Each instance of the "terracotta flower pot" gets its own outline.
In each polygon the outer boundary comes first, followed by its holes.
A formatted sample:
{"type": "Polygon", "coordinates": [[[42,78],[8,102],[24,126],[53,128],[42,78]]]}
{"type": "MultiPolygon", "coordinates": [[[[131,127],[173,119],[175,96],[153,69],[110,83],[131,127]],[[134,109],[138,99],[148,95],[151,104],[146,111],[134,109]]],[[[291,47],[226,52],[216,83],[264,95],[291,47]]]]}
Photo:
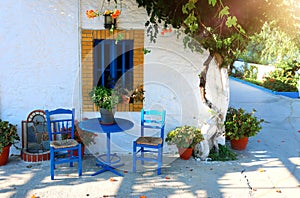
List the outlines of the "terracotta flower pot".
{"type": "Polygon", "coordinates": [[[5,165],[7,162],[9,157],[9,153],[11,145],[10,143],[9,145],[5,147],[2,149],[2,153],[0,153],[0,166],[5,165]]]}
{"type": "Polygon", "coordinates": [[[248,142],[248,137],[243,137],[245,138],[241,138],[238,140],[232,139],[234,140],[230,140],[231,146],[232,149],[239,150],[245,150],[247,146],[248,142]]]}
{"type": "Polygon", "coordinates": [[[178,151],[181,159],[186,160],[190,159],[191,156],[193,151],[193,148],[178,148],[178,151]]]}

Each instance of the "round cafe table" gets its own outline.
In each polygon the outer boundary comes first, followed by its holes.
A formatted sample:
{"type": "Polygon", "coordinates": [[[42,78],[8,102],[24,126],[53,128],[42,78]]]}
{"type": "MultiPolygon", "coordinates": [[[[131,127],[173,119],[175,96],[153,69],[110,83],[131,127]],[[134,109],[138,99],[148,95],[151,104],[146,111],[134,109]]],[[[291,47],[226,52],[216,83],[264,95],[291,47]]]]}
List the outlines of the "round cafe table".
{"type": "Polygon", "coordinates": [[[106,135],[106,154],[102,155],[99,156],[97,160],[97,165],[102,167],[102,169],[92,174],[92,176],[97,175],[106,171],[110,171],[116,174],[116,175],[123,176],[122,174],[115,170],[116,168],[121,166],[125,164],[118,164],[120,161],[120,157],[115,154],[111,154],[110,143],[111,137],[111,133],[117,133],[125,131],[131,129],[134,125],[132,121],[126,119],[120,118],[115,118],[115,123],[110,125],[105,125],[101,124],[101,118],[91,118],[93,119],[89,119],[81,121],[78,126],[82,130],[87,132],[96,133],[105,133],[106,135]]]}

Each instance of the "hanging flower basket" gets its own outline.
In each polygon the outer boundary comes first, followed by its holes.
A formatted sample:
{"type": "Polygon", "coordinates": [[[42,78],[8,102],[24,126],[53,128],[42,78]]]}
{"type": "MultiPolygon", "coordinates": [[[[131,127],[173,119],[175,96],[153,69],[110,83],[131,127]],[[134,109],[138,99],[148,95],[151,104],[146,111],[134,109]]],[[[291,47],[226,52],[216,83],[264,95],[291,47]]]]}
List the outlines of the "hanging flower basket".
{"type": "Polygon", "coordinates": [[[121,12],[119,9],[115,9],[113,10],[106,10],[103,12],[102,13],[97,10],[96,11],[92,10],[88,10],[86,11],[86,15],[89,19],[97,17],[101,15],[105,16],[104,17],[104,28],[106,29],[110,29],[112,32],[117,26],[117,19],[121,12]]]}
{"type": "Polygon", "coordinates": [[[104,28],[107,29],[116,29],[117,27],[117,22],[116,18],[113,18],[110,14],[106,14],[102,16],[104,16],[104,28]]]}

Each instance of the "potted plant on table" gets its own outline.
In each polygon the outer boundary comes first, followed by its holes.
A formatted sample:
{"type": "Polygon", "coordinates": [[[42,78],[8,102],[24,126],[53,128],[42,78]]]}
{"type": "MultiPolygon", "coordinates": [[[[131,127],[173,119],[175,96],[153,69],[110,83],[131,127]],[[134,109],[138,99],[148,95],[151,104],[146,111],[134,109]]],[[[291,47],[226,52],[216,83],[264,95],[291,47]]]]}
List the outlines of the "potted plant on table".
{"type": "Polygon", "coordinates": [[[18,136],[16,125],[14,125],[10,123],[7,121],[2,121],[0,118],[0,166],[6,164],[8,160],[9,154],[9,152],[11,145],[15,145],[20,139],[19,134],[18,136]]]}
{"type": "Polygon", "coordinates": [[[244,109],[240,108],[237,109],[230,106],[227,112],[225,123],[225,134],[226,138],[230,140],[231,146],[233,149],[238,150],[244,150],[246,147],[248,143],[248,138],[252,136],[255,136],[262,128],[261,123],[265,121],[262,119],[258,119],[254,114],[256,110],[254,109],[250,112],[246,112],[244,109]]]}
{"type": "Polygon", "coordinates": [[[115,110],[116,106],[119,102],[119,95],[113,89],[107,88],[103,86],[97,86],[96,88],[95,86],[89,94],[92,99],[93,103],[99,108],[100,108],[101,120],[101,124],[112,124],[115,122],[114,117],[115,110]]]}
{"type": "Polygon", "coordinates": [[[193,149],[196,144],[201,142],[204,138],[202,134],[200,129],[193,126],[189,126],[183,125],[185,126],[178,127],[168,133],[166,139],[165,139],[168,144],[173,144],[177,146],[180,156],[181,159],[187,160],[191,157],[193,150],[193,149]]]}

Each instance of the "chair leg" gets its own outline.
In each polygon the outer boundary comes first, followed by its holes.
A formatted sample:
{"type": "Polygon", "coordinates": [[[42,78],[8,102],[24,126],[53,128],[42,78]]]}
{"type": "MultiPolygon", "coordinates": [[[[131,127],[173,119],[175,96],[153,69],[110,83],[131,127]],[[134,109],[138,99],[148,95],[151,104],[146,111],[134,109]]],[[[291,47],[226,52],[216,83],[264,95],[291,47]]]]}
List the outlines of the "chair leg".
{"type": "Polygon", "coordinates": [[[133,167],[132,171],[135,172],[136,172],[136,150],[137,152],[136,143],[134,140],[133,145],[133,159],[132,164],[133,162],[133,167]]]}
{"type": "Polygon", "coordinates": [[[78,150],[78,175],[81,176],[82,176],[82,148],[81,150],[82,145],[80,144],[79,143],[78,150]]]}
{"type": "Polygon", "coordinates": [[[162,148],[158,148],[158,165],[157,174],[160,175],[161,174],[162,160],[162,155],[163,149],[162,148]]]}
{"type": "MultiPolygon", "coordinates": [[[[70,156],[68,157],[72,158],[74,154],[74,151],[72,149],[70,152],[70,156]]],[[[69,166],[72,167],[73,167],[73,161],[70,161],[69,166]]]]}
{"type": "Polygon", "coordinates": [[[144,165],[144,147],[141,147],[141,151],[140,149],[141,153],[141,164],[144,165]]]}
{"type": "Polygon", "coordinates": [[[50,174],[51,180],[54,180],[54,176],[55,162],[54,155],[54,151],[52,147],[50,147],[50,174]]]}

